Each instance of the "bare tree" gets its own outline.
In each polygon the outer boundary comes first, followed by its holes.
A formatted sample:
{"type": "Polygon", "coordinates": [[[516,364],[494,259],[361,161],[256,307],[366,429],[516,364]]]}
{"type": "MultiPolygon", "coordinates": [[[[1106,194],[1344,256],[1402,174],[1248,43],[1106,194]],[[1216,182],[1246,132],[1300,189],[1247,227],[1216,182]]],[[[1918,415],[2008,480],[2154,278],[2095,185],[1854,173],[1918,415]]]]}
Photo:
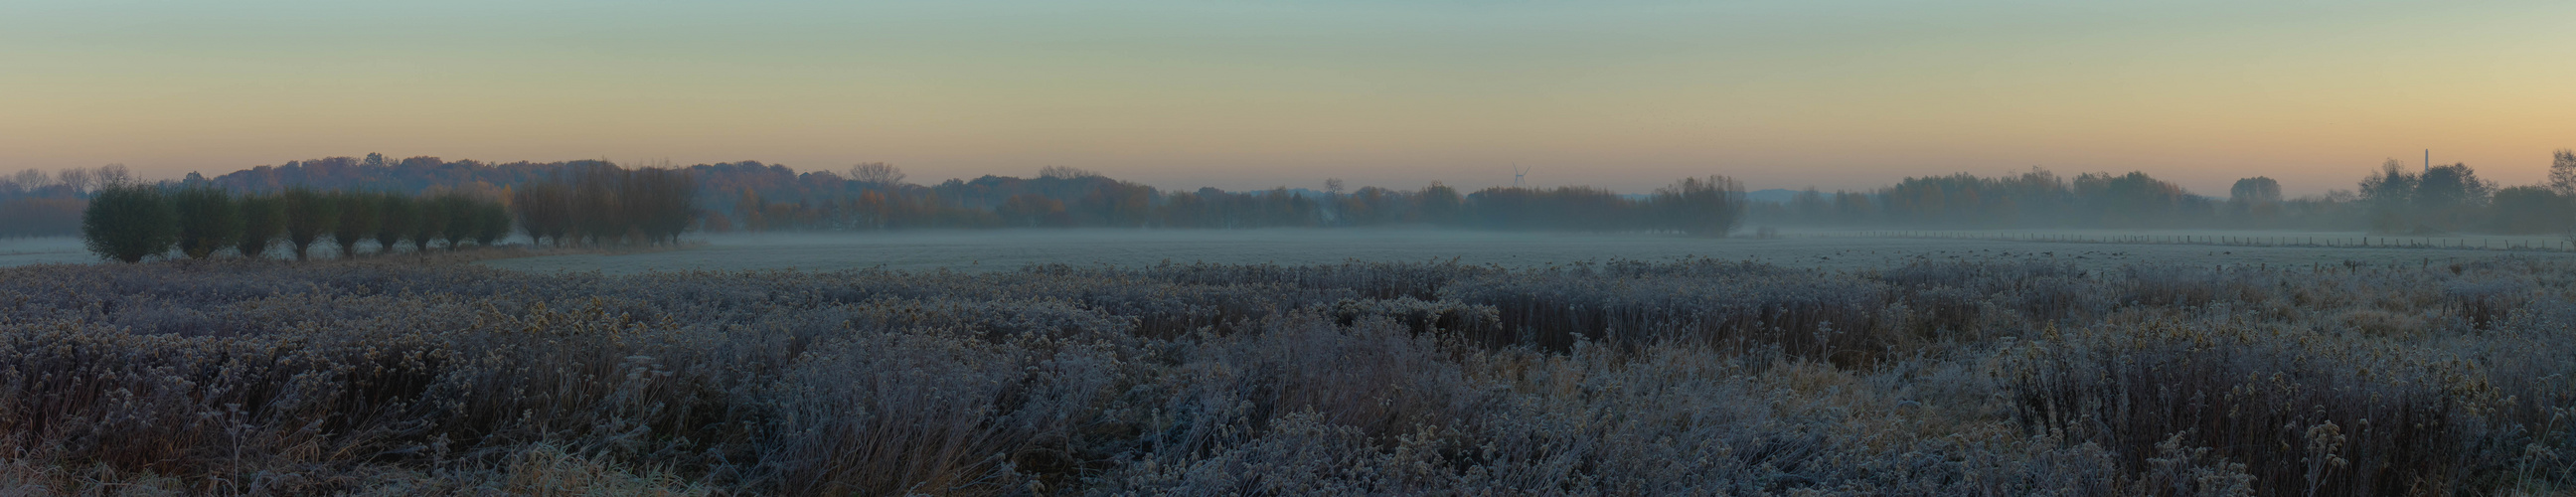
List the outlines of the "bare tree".
{"type": "Polygon", "coordinates": [[[136,180],[127,166],[120,164],[108,164],[98,167],[95,172],[93,180],[100,186],[118,186],[134,184],[136,180]]]}
{"type": "Polygon", "coordinates": [[[2563,149],[2555,151],[2547,185],[2552,191],[2562,196],[2576,196],[2576,150],[2563,149]]]}
{"type": "Polygon", "coordinates": [[[53,184],[52,177],[40,169],[31,168],[16,173],[12,179],[22,187],[28,190],[35,190],[53,184]]]}
{"type": "Polygon", "coordinates": [[[84,194],[91,192],[96,187],[92,170],[81,168],[67,168],[60,171],[57,175],[57,180],[75,193],[84,194]]]}
{"type": "Polygon", "coordinates": [[[853,165],[849,170],[849,180],[883,186],[891,186],[899,184],[905,179],[906,175],[898,168],[890,164],[882,162],[870,162],[853,165]]]}

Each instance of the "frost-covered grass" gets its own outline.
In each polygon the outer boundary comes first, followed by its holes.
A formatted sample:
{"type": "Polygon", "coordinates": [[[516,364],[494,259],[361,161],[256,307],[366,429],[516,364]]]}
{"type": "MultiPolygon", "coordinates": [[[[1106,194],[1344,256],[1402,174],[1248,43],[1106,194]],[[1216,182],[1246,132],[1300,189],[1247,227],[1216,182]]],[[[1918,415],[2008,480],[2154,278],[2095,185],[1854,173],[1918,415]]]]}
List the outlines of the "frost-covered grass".
{"type": "Polygon", "coordinates": [[[2443,263],[2222,266],[2131,261],[2111,266],[2032,255],[1969,261],[1927,259],[1845,271],[1712,259],[1517,267],[1440,263],[1039,265],[992,271],[536,273],[391,258],[311,262],[225,260],[0,268],[0,493],[123,493],[998,495],[1251,494],[2475,495],[2568,492],[2576,475],[2576,264],[2519,257],[2443,263]]]}
{"type": "MultiPolygon", "coordinates": [[[[1715,239],[1672,235],[1368,229],[1167,230],[1069,229],[860,233],[720,235],[704,237],[706,245],[686,251],[622,255],[585,254],[493,260],[487,266],[536,271],[599,271],[621,275],[653,271],[782,269],[827,270],[879,268],[905,270],[1008,271],[1030,264],[1110,265],[1136,268],[1160,263],[1279,264],[1335,264],[1348,261],[1387,262],[1457,261],[1462,264],[1531,268],[1619,259],[1661,261],[1701,258],[1756,261],[1786,266],[1837,269],[1878,268],[1924,260],[1971,261],[2029,257],[2050,258],[2095,268],[2142,262],[2221,265],[2282,265],[2339,264],[2346,261],[2440,263],[2487,259],[2503,252],[2475,250],[2077,243],[1856,237],[1848,231],[1791,231],[1776,239],[1735,238],[1715,239]]],[[[2513,252],[2519,257],[2576,261],[2576,252],[2513,252]]]]}
{"type": "Polygon", "coordinates": [[[101,258],[90,252],[81,238],[68,236],[48,236],[44,237],[0,237],[0,266],[10,266],[34,264],[67,264],[96,262],[101,258]]]}

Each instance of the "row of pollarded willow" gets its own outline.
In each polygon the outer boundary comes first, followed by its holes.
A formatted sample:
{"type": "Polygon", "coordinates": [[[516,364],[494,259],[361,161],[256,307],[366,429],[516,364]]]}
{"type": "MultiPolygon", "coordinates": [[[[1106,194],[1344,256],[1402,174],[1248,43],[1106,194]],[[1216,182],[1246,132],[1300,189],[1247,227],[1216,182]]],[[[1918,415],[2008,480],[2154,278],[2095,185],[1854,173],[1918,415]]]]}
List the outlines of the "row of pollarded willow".
{"type": "Polygon", "coordinates": [[[511,193],[511,205],[531,240],[563,245],[569,243],[611,244],[630,241],[655,244],[676,242],[679,235],[689,228],[696,216],[696,182],[682,170],[663,168],[628,169],[604,163],[569,168],[562,177],[521,185],[511,193]]]}
{"type": "Polygon", "coordinates": [[[202,185],[173,186],[169,185],[123,184],[101,188],[83,214],[82,232],[91,250],[108,259],[131,262],[176,251],[187,258],[206,259],[227,251],[245,258],[265,258],[281,241],[298,260],[310,259],[315,244],[335,245],[344,257],[357,254],[360,242],[375,242],[379,253],[390,253],[405,244],[422,253],[439,244],[454,250],[469,242],[491,247],[512,233],[512,218],[501,203],[457,192],[418,196],[387,193],[328,191],[297,187],[273,194],[239,194],[202,185]]]}

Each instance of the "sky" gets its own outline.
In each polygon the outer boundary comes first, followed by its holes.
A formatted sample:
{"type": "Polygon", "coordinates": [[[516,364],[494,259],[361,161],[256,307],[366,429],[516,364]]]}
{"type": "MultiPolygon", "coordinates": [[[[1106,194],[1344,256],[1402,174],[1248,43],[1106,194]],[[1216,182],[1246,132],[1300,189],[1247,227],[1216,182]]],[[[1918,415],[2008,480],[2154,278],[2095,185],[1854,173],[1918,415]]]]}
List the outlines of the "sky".
{"type": "Polygon", "coordinates": [[[1639,193],[1684,176],[1727,174],[1758,188],[1871,189],[1911,175],[2140,170],[2216,196],[2242,176],[2273,176],[2294,196],[2348,187],[2382,160],[2465,162],[2506,186],[2540,181],[2554,149],[2576,147],[2576,2],[2563,1],[1621,1],[729,1],[451,0],[438,2],[9,0],[0,3],[0,170],[126,164],[148,179],[366,152],[492,161],[590,159],[692,163],[749,160],[831,171],[859,162],[893,162],[917,183],[1069,165],[1166,188],[1320,187],[1325,179],[1411,189],[1434,181],[1469,187],[1509,184],[1516,165],[1538,186],[1589,185],[1639,193]]]}

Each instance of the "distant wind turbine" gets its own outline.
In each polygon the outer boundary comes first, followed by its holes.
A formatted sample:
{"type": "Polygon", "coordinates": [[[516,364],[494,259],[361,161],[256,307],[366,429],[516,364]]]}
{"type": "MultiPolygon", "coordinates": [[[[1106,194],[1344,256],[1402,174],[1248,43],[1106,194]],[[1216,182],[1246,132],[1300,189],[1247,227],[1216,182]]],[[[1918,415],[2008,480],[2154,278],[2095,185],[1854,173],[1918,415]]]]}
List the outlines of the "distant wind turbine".
{"type": "Polygon", "coordinates": [[[1515,164],[1514,167],[1515,174],[1514,181],[1512,185],[1514,189],[1524,188],[1525,184],[1524,179],[1529,169],[1525,167],[1515,164]]]}

